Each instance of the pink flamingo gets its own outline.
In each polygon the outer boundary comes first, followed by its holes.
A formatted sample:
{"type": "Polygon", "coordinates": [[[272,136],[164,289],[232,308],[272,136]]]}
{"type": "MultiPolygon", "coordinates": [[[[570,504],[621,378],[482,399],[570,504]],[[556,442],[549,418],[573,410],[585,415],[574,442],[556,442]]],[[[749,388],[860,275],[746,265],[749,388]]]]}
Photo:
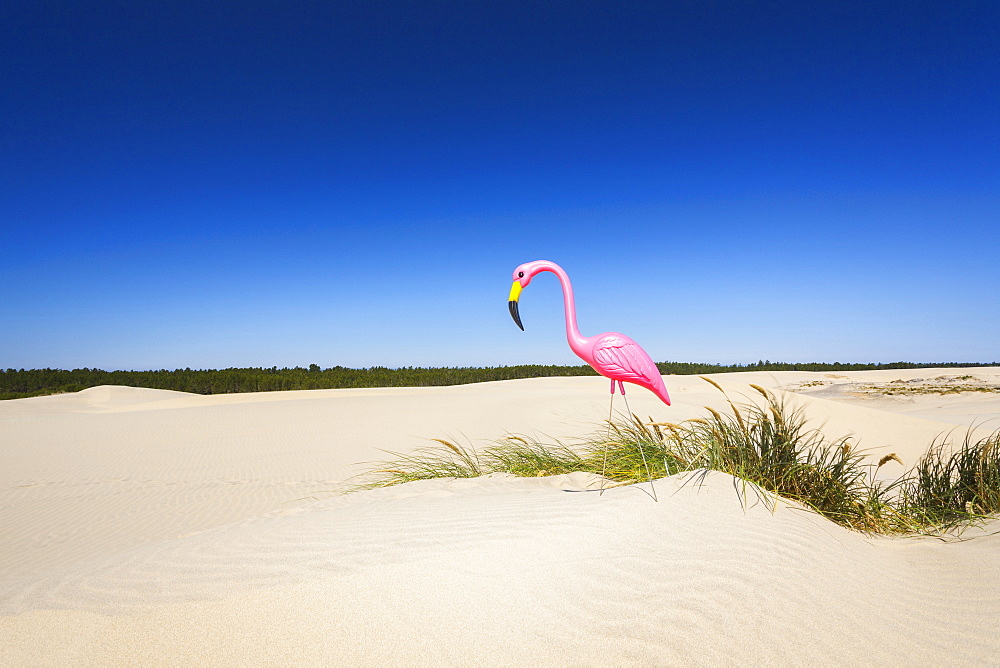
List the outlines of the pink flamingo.
{"type": "MultiPolygon", "coordinates": [[[[566,327],[568,343],[573,352],[598,372],[611,380],[611,407],[612,411],[616,384],[625,399],[624,381],[647,388],[669,406],[671,402],[665,385],[657,367],[648,354],[631,338],[619,333],[609,332],[590,337],[583,336],[578,329],[573,291],[568,275],[560,266],[551,261],[539,260],[520,265],[513,271],[513,283],[509,298],[509,310],[516,324],[523,330],[518,310],[518,301],[521,290],[529,285],[533,277],[544,270],[556,274],[560,282],[564,297],[566,327]]],[[[655,499],[656,495],[644,454],[640,449],[655,499]]],[[[605,448],[605,471],[607,459],[607,449],[605,448]]],[[[603,474],[600,492],[603,493],[603,474]]]]}

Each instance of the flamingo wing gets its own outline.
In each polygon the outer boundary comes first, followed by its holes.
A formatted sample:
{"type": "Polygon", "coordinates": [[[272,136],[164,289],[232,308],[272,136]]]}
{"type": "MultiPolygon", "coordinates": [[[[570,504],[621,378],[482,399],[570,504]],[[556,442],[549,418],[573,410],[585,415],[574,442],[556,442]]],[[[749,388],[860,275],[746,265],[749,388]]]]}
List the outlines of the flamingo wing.
{"type": "Polygon", "coordinates": [[[647,387],[654,387],[659,376],[659,371],[650,357],[635,341],[621,334],[610,333],[599,336],[593,348],[594,366],[601,374],[612,379],[635,383],[647,387]]]}

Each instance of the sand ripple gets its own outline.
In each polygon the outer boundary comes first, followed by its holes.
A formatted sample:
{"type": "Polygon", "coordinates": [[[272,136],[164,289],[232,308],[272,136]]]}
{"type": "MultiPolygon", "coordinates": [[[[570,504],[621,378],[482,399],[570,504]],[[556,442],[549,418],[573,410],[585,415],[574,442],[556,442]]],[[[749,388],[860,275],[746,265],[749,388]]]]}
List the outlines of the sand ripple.
{"type": "Polygon", "coordinates": [[[660,504],[634,488],[616,488],[604,494],[573,491],[587,486],[579,474],[534,481],[497,476],[468,481],[428,481],[316,502],[288,513],[274,513],[202,533],[128,551],[111,560],[4,590],[3,611],[20,619],[88,610],[112,626],[142,627],[165,614],[216,615],[235,606],[254,606],[250,618],[271,617],[286,625],[288,613],[308,627],[303,611],[322,619],[319,646],[357,660],[425,659],[458,662],[471,651],[485,660],[602,663],[708,663],[735,659],[802,663],[899,662],[904,658],[947,657],[950,663],[973,663],[1000,650],[1000,535],[947,544],[936,540],[865,538],[780,501],[773,513],[762,503],[743,508],[729,476],[712,473],[700,485],[693,475],[659,481],[660,504]],[[390,632],[397,641],[356,646],[357,638],[378,639],[390,632]]]}

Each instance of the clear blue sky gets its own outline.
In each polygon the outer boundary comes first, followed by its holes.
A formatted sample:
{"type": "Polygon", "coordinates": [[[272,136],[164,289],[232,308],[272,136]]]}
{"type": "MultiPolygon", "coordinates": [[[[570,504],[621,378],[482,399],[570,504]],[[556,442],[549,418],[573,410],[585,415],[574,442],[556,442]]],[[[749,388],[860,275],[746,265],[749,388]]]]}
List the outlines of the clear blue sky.
{"type": "Polygon", "coordinates": [[[512,323],[506,305],[512,268],[525,261],[551,258],[573,277],[584,334],[615,330],[633,336],[657,361],[994,361],[1000,358],[1000,8],[997,2],[490,2],[63,2],[7,0],[0,9],[0,367],[207,368],[233,366],[449,366],[576,362],[564,339],[560,292],[554,276],[543,274],[520,297],[525,333],[512,323]]]}

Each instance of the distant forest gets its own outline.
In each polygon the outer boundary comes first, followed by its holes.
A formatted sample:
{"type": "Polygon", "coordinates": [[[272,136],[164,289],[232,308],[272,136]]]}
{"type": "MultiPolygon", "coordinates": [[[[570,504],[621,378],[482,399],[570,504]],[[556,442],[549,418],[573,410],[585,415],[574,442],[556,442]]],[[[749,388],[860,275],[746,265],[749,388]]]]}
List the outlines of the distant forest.
{"type": "MultiPolygon", "coordinates": [[[[492,367],[398,368],[375,367],[358,369],[337,366],[326,369],[312,363],[308,368],[230,368],[218,370],[195,370],[189,369],[138,371],[109,371],[85,368],[70,370],[48,369],[0,369],[0,400],[76,391],[100,385],[117,385],[181,391],[191,393],[210,394],[312,389],[439,386],[540,377],[598,375],[590,366],[525,365],[492,367]]],[[[1000,366],[1000,363],[913,363],[905,362],[858,364],[824,363],[781,363],[761,360],[756,363],[727,365],[675,362],[657,363],[660,373],[683,375],[749,371],[856,371],[860,370],[1000,366]]]]}

